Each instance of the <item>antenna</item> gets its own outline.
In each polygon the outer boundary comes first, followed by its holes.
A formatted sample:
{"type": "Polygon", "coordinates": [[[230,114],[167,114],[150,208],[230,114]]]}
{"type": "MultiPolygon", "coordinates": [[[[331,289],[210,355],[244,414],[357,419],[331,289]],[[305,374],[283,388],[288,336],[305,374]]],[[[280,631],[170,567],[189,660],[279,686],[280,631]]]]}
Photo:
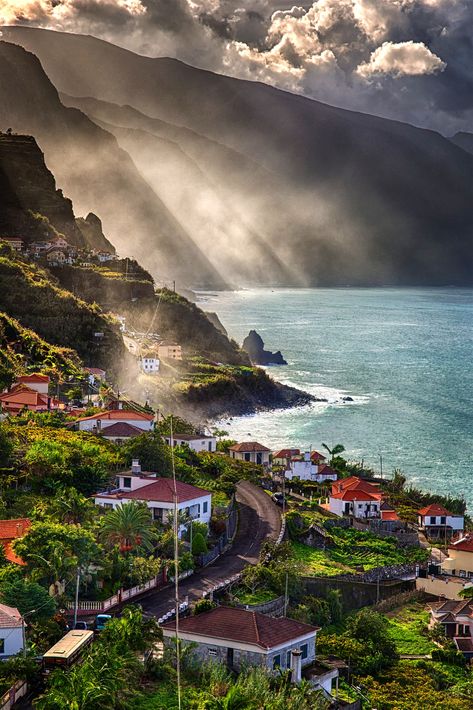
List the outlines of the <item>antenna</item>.
{"type": "Polygon", "coordinates": [[[178,503],[177,488],[175,470],[174,448],[173,427],[173,419],[171,414],[170,421],[170,436],[173,483],[174,518],[173,522],[174,534],[174,562],[175,584],[175,604],[176,626],[176,661],[177,681],[178,703],[178,709],[181,710],[181,691],[180,668],[180,651],[179,628],[179,582],[178,578],[179,574],[179,556],[178,533],[179,529],[178,516],[178,503]]]}

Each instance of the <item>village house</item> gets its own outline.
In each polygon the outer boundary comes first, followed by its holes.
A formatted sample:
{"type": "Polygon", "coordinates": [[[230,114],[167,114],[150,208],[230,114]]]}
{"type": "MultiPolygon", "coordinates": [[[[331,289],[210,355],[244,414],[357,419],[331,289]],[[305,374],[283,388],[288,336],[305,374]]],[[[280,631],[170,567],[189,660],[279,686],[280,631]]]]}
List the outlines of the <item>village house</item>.
{"type": "Polygon", "coordinates": [[[283,475],[289,480],[296,479],[321,483],[325,481],[336,481],[338,477],[337,472],[329,466],[325,464],[313,463],[310,452],[306,452],[302,458],[298,457],[291,460],[283,475]]]}
{"type": "Polygon", "coordinates": [[[157,345],[158,353],[159,358],[168,359],[182,360],[182,346],[173,342],[162,341],[157,345]]]}
{"type": "Polygon", "coordinates": [[[19,376],[16,381],[12,386],[13,387],[20,385],[24,385],[33,390],[41,394],[48,394],[50,382],[49,376],[37,373],[32,374],[24,375],[19,376]]]}
{"type": "Polygon", "coordinates": [[[45,256],[48,263],[53,266],[56,265],[60,265],[65,264],[68,260],[67,254],[64,249],[54,246],[47,250],[45,256]]]}
{"type": "Polygon", "coordinates": [[[215,452],[216,450],[217,441],[216,437],[201,435],[174,434],[171,442],[171,436],[164,436],[165,443],[169,445],[173,444],[174,446],[187,445],[192,450],[196,452],[200,452],[204,451],[215,452]]]}
{"type": "Polygon", "coordinates": [[[3,548],[5,557],[8,562],[16,564],[22,565],[25,563],[16,555],[11,546],[13,541],[24,536],[28,531],[31,525],[30,519],[26,518],[17,519],[0,520],[0,543],[3,548]]]}
{"type": "Polygon", "coordinates": [[[24,241],[22,238],[14,236],[0,236],[0,241],[5,241],[14,251],[21,252],[23,251],[24,241]]]}
{"type": "Polygon", "coordinates": [[[458,539],[449,543],[448,548],[448,557],[443,560],[441,567],[443,574],[462,577],[463,578],[473,578],[473,534],[468,534],[458,539]]]}
{"type": "Polygon", "coordinates": [[[84,369],[88,374],[88,380],[91,385],[97,382],[104,382],[106,379],[106,371],[100,368],[94,367],[85,367],[84,369]]]}
{"type": "Polygon", "coordinates": [[[0,410],[11,415],[15,415],[24,410],[36,412],[51,411],[65,409],[65,405],[55,398],[48,395],[47,390],[49,379],[48,377],[39,375],[33,375],[23,377],[6,392],[0,394],[0,410]],[[42,393],[45,388],[46,392],[42,393]],[[28,381],[28,385],[24,382],[28,381]]]}
{"type": "MultiPolygon", "coordinates": [[[[201,663],[219,662],[236,671],[253,666],[261,666],[277,674],[280,670],[291,670],[293,682],[301,682],[303,669],[314,663],[316,655],[316,635],[319,628],[287,618],[271,618],[260,613],[232,607],[220,606],[209,611],[193,616],[180,619],[179,634],[183,644],[192,644],[192,652],[201,663]]],[[[175,620],[162,625],[164,642],[167,646],[175,643],[175,620]]],[[[327,672],[322,686],[326,692],[331,693],[332,687],[332,679],[338,676],[337,670],[327,672]]]]}
{"type": "Polygon", "coordinates": [[[436,504],[431,504],[418,511],[418,521],[420,528],[424,530],[427,536],[433,538],[442,538],[449,537],[464,530],[464,516],[453,514],[447,510],[442,505],[436,504]]]}
{"type": "Polygon", "coordinates": [[[81,431],[89,431],[100,434],[102,429],[117,423],[126,423],[139,429],[143,432],[152,431],[154,427],[154,414],[145,413],[132,410],[118,409],[113,409],[102,411],[93,415],[76,420],[74,427],[81,431]]]}
{"type": "Polygon", "coordinates": [[[452,600],[446,600],[430,603],[430,616],[429,627],[439,624],[443,627],[446,637],[452,639],[456,647],[460,651],[468,658],[473,658],[473,601],[472,599],[458,601],[452,600]]]}
{"type": "MultiPolygon", "coordinates": [[[[174,479],[157,477],[155,472],[142,472],[138,459],[133,461],[131,470],[117,475],[117,488],[108,492],[99,493],[95,495],[95,504],[107,508],[116,508],[133,500],[145,503],[151,512],[153,519],[162,522],[166,522],[174,507],[174,479]]],[[[209,524],[211,517],[211,493],[204,489],[176,480],[177,502],[178,513],[183,513],[190,519],[209,524]]],[[[185,526],[181,525],[179,535],[185,530],[185,526]]]]}
{"type": "Polygon", "coordinates": [[[24,622],[18,608],[8,606],[4,604],[0,604],[0,660],[4,660],[19,653],[24,648],[23,631],[23,626],[24,622]]]}
{"type": "Polygon", "coordinates": [[[294,457],[300,455],[300,449],[296,448],[286,448],[272,453],[272,461],[274,466],[283,466],[287,469],[294,457]]]}
{"type": "Polygon", "coordinates": [[[146,351],[140,355],[139,363],[141,369],[145,374],[149,374],[153,375],[159,373],[160,366],[160,362],[158,352],[152,351],[146,351]]]}
{"type": "Polygon", "coordinates": [[[229,453],[231,458],[262,465],[269,466],[271,461],[271,450],[258,442],[244,442],[231,446],[229,449],[229,453]]]}
{"type": "Polygon", "coordinates": [[[123,421],[117,422],[108,426],[102,426],[99,433],[105,439],[119,445],[130,439],[143,434],[143,430],[140,428],[123,421]]]}
{"type": "Polygon", "coordinates": [[[333,513],[339,516],[347,515],[359,518],[381,518],[380,510],[382,501],[382,495],[377,486],[354,476],[352,476],[346,479],[342,479],[333,483],[329,499],[329,505],[328,509],[333,513]]]}
{"type": "Polygon", "coordinates": [[[97,258],[100,263],[104,263],[115,260],[117,258],[115,254],[109,252],[103,251],[99,251],[96,255],[97,258]]]}

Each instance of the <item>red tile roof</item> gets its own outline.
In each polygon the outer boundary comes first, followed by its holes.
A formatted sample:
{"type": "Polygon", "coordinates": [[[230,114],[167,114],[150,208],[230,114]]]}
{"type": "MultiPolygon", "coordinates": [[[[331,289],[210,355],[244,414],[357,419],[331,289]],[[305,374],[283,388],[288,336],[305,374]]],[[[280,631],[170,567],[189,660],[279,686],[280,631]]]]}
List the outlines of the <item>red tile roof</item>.
{"type": "Polygon", "coordinates": [[[311,460],[326,460],[326,456],[325,456],[319,452],[315,451],[312,451],[310,455],[311,460]]]}
{"type": "MultiPolygon", "coordinates": [[[[117,493],[105,494],[98,494],[96,498],[132,499],[133,500],[152,501],[170,503],[174,502],[174,486],[173,479],[167,478],[159,478],[154,482],[130,492],[122,491],[117,493]]],[[[189,501],[204,496],[211,495],[210,491],[180,481],[176,481],[176,488],[179,503],[189,501]]]]}
{"type": "Polygon", "coordinates": [[[446,516],[453,515],[445,509],[442,505],[433,503],[419,510],[418,514],[422,516],[446,516]]]}
{"type": "MultiPolygon", "coordinates": [[[[231,607],[220,606],[212,610],[194,616],[181,619],[178,626],[182,632],[254,645],[266,650],[285,643],[289,643],[298,638],[310,634],[315,634],[319,627],[313,626],[286,618],[272,618],[259,613],[231,607]]],[[[163,625],[163,629],[175,630],[175,622],[170,622],[163,625]]]]}
{"type": "Polygon", "coordinates": [[[13,607],[8,606],[4,604],[0,604],[0,628],[8,629],[9,628],[17,628],[22,626],[22,618],[20,613],[18,609],[13,607]]]}
{"type": "Polygon", "coordinates": [[[338,499],[350,501],[361,500],[361,501],[382,500],[382,495],[376,486],[355,476],[352,476],[346,479],[342,479],[333,482],[330,497],[338,499]]]}
{"type": "Polygon", "coordinates": [[[135,426],[131,425],[127,422],[117,422],[115,423],[101,428],[101,432],[102,436],[106,437],[129,438],[143,434],[143,430],[135,426]]]}
{"type": "Polygon", "coordinates": [[[300,454],[300,449],[296,448],[286,448],[273,453],[273,458],[281,459],[292,458],[292,456],[295,456],[300,454]]]}
{"type": "Polygon", "coordinates": [[[473,535],[469,534],[453,542],[448,545],[449,549],[468,552],[473,552],[473,535]]]}
{"type": "Polygon", "coordinates": [[[318,469],[318,474],[323,475],[337,475],[338,477],[338,472],[327,464],[321,464],[318,469]]]}
{"type": "Polygon", "coordinates": [[[18,378],[18,382],[40,382],[49,383],[50,379],[49,376],[38,373],[34,373],[29,375],[23,375],[18,378]]]}
{"type": "Polygon", "coordinates": [[[11,546],[11,543],[17,538],[24,536],[27,532],[31,525],[30,520],[26,518],[21,518],[23,519],[0,520],[0,544],[4,547],[5,558],[10,562],[23,565],[24,563],[22,559],[16,555],[11,546]]]}
{"type": "Polygon", "coordinates": [[[381,510],[381,519],[387,521],[398,521],[399,517],[395,510],[381,510]]]}
{"type": "Polygon", "coordinates": [[[154,415],[139,412],[132,410],[108,410],[86,417],[81,418],[77,420],[78,422],[92,420],[133,420],[143,420],[150,421],[154,419],[154,415]]]}
{"type": "Polygon", "coordinates": [[[261,444],[257,442],[245,442],[236,444],[228,448],[230,451],[239,452],[270,452],[270,449],[261,444]]]}

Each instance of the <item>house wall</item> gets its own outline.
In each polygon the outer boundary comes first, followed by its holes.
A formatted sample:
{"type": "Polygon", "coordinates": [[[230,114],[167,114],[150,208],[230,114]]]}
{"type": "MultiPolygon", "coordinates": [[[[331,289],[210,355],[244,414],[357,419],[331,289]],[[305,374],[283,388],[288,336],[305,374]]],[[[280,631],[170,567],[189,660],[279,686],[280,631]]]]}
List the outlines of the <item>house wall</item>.
{"type": "Polygon", "coordinates": [[[442,562],[442,570],[450,574],[453,574],[453,569],[456,576],[464,576],[473,575],[473,552],[469,552],[451,549],[449,551],[449,557],[442,562]],[[460,571],[465,574],[460,575],[460,571]]]}
{"type": "Polygon", "coordinates": [[[0,639],[4,639],[4,652],[0,655],[0,659],[17,654],[23,647],[22,627],[16,628],[0,628],[0,639]]]}
{"type": "Polygon", "coordinates": [[[269,464],[270,460],[270,452],[239,452],[231,451],[230,453],[232,458],[239,460],[252,462],[253,463],[258,463],[258,454],[261,454],[261,464],[269,464]]]}
{"type": "Polygon", "coordinates": [[[426,578],[421,578],[419,576],[416,580],[416,589],[419,591],[424,591],[432,596],[443,597],[447,599],[457,600],[459,601],[463,599],[459,594],[468,582],[468,580],[455,577],[438,577],[430,576],[426,578]]]}
{"type": "Polygon", "coordinates": [[[314,465],[309,461],[293,461],[290,467],[285,473],[286,478],[290,480],[293,478],[298,478],[301,480],[316,480],[318,470],[318,466],[314,465]]]}
{"type": "Polygon", "coordinates": [[[47,382],[30,382],[30,381],[22,383],[20,378],[19,383],[23,384],[29,388],[41,394],[48,395],[49,383],[47,382]]]}
{"type": "MultiPolygon", "coordinates": [[[[216,452],[216,445],[217,441],[215,437],[209,437],[200,439],[192,440],[185,440],[178,437],[174,437],[174,445],[188,445],[190,449],[196,452],[200,452],[207,451],[216,452]]],[[[171,441],[170,437],[166,437],[165,440],[168,445],[171,445],[171,441]]]]}
{"type": "Polygon", "coordinates": [[[352,514],[356,517],[362,518],[369,517],[379,517],[380,513],[380,501],[344,501],[337,498],[329,497],[329,510],[333,513],[340,516],[344,515],[345,507],[346,503],[350,503],[351,509],[353,510],[352,514]],[[366,506],[370,505],[370,514],[366,514],[366,506]]]}
{"type": "Polygon", "coordinates": [[[464,520],[463,516],[433,516],[428,515],[426,516],[419,516],[421,523],[422,527],[441,527],[445,526],[450,527],[454,530],[464,530],[464,520]],[[442,517],[446,518],[446,523],[441,523],[442,517]]]}
{"type": "MultiPolygon", "coordinates": [[[[107,419],[100,420],[104,427],[120,422],[127,423],[145,431],[152,431],[154,422],[153,420],[129,419],[107,419]]],[[[97,424],[98,419],[79,421],[78,424],[79,430],[84,431],[92,431],[97,424]]]]}
{"type": "MultiPolygon", "coordinates": [[[[211,495],[207,495],[187,501],[179,503],[177,507],[179,512],[189,509],[189,515],[194,519],[209,525],[211,517],[211,495]],[[203,512],[203,504],[207,502],[207,512],[203,512]]],[[[94,501],[96,505],[105,506],[112,506],[114,509],[135,499],[128,499],[124,492],[121,498],[112,498],[96,497],[94,501]]],[[[166,521],[170,513],[172,513],[174,507],[173,503],[169,503],[160,501],[144,501],[150,510],[157,509],[163,512],[163,521],[166,521]]],[[[180,532],[181,535],[185,528],[182,526],[180,532]]],[[[150,481],[145,484],[149,485],[150,481]]]]}

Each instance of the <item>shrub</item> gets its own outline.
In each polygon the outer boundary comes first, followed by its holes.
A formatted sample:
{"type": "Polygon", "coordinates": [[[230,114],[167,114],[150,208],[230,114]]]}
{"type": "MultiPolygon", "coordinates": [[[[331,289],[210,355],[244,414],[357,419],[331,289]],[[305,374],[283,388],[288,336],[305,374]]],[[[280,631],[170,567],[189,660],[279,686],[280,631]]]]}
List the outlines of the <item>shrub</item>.
{"type": "Polygon", "coordinates": [[[192,547],[192,554],[195,555],[205,554],[208,550],[206,542],[202,533],[199,532],[193,536],[192,547]]]}

